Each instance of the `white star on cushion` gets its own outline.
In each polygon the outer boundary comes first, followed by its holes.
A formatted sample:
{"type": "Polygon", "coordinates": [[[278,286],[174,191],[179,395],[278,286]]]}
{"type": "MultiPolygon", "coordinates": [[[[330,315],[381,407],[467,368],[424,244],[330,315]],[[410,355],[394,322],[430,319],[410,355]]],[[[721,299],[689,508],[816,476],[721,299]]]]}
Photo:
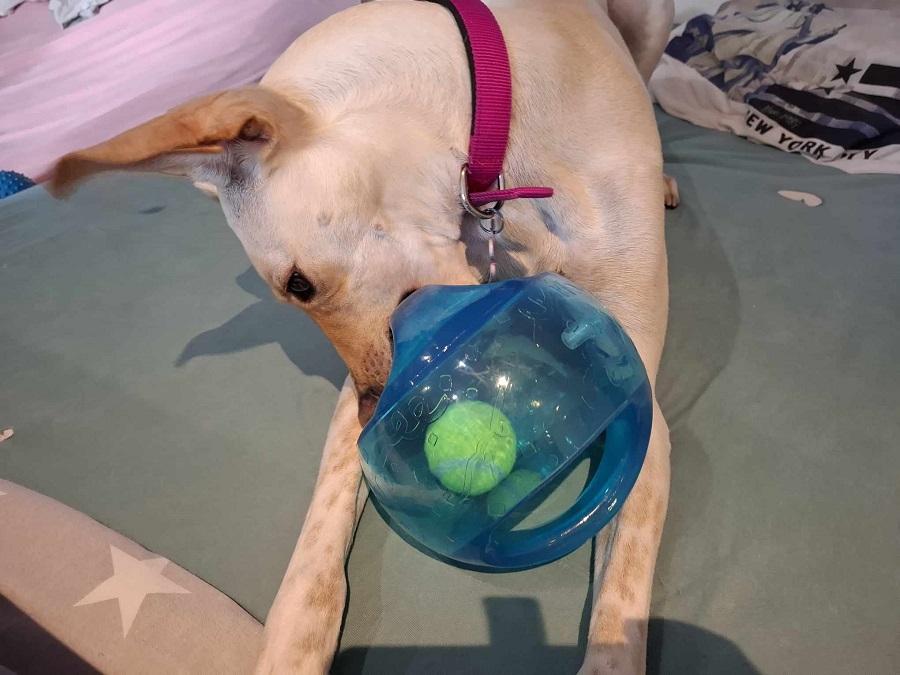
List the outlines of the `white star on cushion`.
{"type": "Polygon", "coordinates": [[[129,631],[145,597],[150,593],[173,594],[191,593],[160,574],[169,561],[164,558],[155,558],[147,560],[140,560],[110,545],[114,575],[103,582],[73,606],[88,605],[112,599],[118,599],[123,628],[123,637],[127,637],[129,631]]]}

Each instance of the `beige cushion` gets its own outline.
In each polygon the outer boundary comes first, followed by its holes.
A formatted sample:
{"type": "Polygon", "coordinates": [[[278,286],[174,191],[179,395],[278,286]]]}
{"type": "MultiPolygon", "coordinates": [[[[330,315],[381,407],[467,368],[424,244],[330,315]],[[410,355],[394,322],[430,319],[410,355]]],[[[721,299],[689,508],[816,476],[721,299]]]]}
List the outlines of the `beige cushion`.
{"type": "Polygon", "coordinates": [[[79,671],[90,671],[89,665],[105,673],[153,674],[164,673],[245,673],[252,669],[260,645],[261,625],[229,598],[185,570],[85,516],[49,498],[0,479],[0,595],[10,601],[0,608],[0,666],[16,672],[71,672],[80,658],[83,663],[79,671]]]}

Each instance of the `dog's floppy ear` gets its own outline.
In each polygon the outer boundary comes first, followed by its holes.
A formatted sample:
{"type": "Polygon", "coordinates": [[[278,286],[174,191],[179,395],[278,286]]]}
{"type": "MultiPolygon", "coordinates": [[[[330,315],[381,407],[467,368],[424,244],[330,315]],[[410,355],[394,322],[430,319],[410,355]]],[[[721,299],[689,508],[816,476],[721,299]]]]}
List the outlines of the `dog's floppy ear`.
{"type": "Polygon", "coordinates": [[[47,188],[54,196],[61,197],[73,191],[79,182],[97,173],[116,170],[153,171],[183,175],[191,175],[225,149],[226,144],[233,141],[245,141],[257,150],[262,161],[271,158],[279,143],[290,138],[300,140],[308,137],[311,125],[310,117],[306,110],[276,92],[258,87],[230,90],[197,98],[139,126],[98,145],[66,155],[59,160],[49,179],[47,188]]]}

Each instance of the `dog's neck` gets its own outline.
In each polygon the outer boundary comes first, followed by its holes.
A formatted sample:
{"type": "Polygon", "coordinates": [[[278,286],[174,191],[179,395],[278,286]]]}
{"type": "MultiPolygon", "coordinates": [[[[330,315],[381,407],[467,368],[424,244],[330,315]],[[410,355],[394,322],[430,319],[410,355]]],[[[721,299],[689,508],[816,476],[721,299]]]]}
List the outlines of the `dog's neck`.
{"type": "MultiPolygon", "coordinates": [[[[420,225],[434,235],[437,228],[443,228],[439,235],[461,239],[466,244],[468,261],[478,276],[486,278],[488,267],[487,236],[472,217],[463,217],[458,191],[459,170],[467,158],[472,117],[470,73],[466,53],[452,16],[443,8],[428,2],[368,4],[354,11],[366,13],[367,31],[357,31],[352,21],[331,27],[329,20],[303,35],[268,72],[261,83],[310,106],[326,124],[380,118],[393,129],[404,124],[403,134],[419,136],[425,134],[436,154],[423,165],[386,174],[386,180],[403,181],[415,178],[408,191],[429,204],[434,216],[420,225]],[[405,27],[402,41],[393,38],[400,20],[405,27]],[[372,40],[373,35],[392,36],[383,40],[372,40]]],[[[559,229],[545,205],[523,201],[506,203],[504,232],[495,240],[499,279],[562,267],[562,248],[552,242],[559,229]]],[[[534,163],[528,148],[518,146],[530,136],[518,130],[515,107],[505,172],[509,185],[543,184],[548,178],[534,163]]],[[[514,91],[527,98],[527,83],[514,81],[514,91]]],[[[388,161],[395,151],[388,145],[378,151],[388,161]]]]}

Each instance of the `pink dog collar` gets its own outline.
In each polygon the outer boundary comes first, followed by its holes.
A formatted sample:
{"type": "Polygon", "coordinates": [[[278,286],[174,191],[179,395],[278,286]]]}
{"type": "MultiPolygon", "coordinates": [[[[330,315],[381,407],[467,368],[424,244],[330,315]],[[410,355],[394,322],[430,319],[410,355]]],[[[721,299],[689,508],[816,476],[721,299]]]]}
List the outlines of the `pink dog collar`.
{"type": "Polygon", "coordinates": [[[429,0],[445,7],[453,14],[463,39],[468,57],[472,84],[472,105],[473,109],[468,164],[464,171],[464,188],[460,197],[475,207],[497,202],[493,209],[488,209],[482,219],[496,214],[503,201],[521,198],[545,198],[554,195],[551,187],[527,187],[491,189],[501,179],[511,120],[512,88],[509,59],[502,32],[493,14],[481,0],[429,0]]]}

